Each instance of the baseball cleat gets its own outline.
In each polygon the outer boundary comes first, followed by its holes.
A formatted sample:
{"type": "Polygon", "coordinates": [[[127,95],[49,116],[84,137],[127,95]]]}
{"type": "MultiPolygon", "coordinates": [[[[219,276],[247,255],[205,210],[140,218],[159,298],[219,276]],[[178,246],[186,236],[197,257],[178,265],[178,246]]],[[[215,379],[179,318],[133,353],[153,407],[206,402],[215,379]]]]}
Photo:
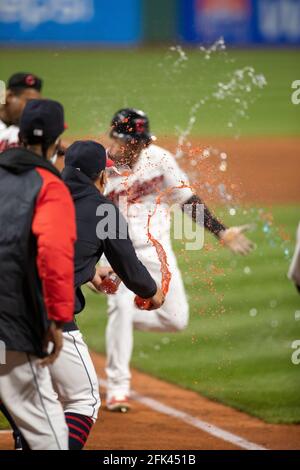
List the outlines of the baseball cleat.
{"type": "Polygon", "coordinates": [[[106,406],[107,410],[115,412],[127,413],[131,408],[129,401],[129,398],[126,396],[122,396],[118,397],[113,397],[109,400],[107,401],[106,406]]]}
{"type": "Polygon", "coordinates": [[[16,436],[14,440],[15,444],[14,449],[18,451],[22,451],[23,450],[22,441],[20,436],[16,436]]]}

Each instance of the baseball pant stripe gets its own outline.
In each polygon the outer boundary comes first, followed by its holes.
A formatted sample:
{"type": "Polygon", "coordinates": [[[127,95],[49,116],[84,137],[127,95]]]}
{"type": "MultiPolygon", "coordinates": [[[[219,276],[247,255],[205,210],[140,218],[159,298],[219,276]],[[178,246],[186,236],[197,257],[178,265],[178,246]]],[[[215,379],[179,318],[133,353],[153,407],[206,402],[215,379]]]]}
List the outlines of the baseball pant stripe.
{"type": "Polygon", "coordinates": [[[74,345],[86,372],[90,384],[91,390],[91,395],[93,396],[94,400],[93,408],[93,412],[91,417],[94,418],[95,413],[96,415],[96,410],[95,408],[98,402],[97,396],[96,398],[95,396],[92,381],[87,368],[80,352],[77,346],[75,337],[69,332],[68,333],[68,334],[73,340],[74,345]]]}

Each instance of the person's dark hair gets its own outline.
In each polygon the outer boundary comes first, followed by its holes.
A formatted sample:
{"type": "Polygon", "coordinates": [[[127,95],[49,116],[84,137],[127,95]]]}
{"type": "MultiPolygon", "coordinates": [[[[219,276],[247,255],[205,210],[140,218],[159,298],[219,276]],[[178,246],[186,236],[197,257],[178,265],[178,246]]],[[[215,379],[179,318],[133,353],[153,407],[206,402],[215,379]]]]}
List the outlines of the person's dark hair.
{"type": "Polygon", "coordinates": [[[90,178],[93,183],[99,179],[101,174],[104,170],[101,171],[97,173],[92,174],[90,177],[90,178]]]}
{"type": "Polygon", "coordinates": [[[53,139],[45,141],[40,138],[31,136],[29,137],[20,135],[19,133],[19,140],[21,144],[22,145],[26,148],[29,146],[36,145],[40,145],[42,150],[42,154],[44,158],[47,158],[47,152],[50,146],[55,143],[56,139],[53,140],[53,139]]]}
{"type": "Polygon", "coordinates": [[[89,177],[92,182],[95,183],[95,181],[97,181],[100,177],[101,173],[104,173],[102,172],[106,170],[102,170],[97,173],[94,173],[90,176],[89,177]]]}

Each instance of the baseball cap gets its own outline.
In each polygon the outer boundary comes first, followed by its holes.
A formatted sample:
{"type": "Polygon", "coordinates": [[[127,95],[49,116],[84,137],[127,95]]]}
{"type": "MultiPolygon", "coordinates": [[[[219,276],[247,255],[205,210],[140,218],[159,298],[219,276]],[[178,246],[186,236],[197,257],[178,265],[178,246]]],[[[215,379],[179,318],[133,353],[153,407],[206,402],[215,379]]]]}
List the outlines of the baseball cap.
{"type": "Polygon", "coordinates": [[[13,74],[9,79],[7,84],[7,88],[11,90],[25,88],[30,88],[34,89],[38,91],[42,91],[41,90],[43,82],[40,78],[33,74],[29,73],[20,72],[20,73],[13,74]]]}
{"type": "Polygon", "coordinates": [[[106,149],[100,144],[94,141],[88,140],[84,141],[75,141],[67,150],[65,154],[65,165],[73,167],[79,170],[83,173],[90,178],[94,177],[106,168],[107,158],[106,153],[106,149]]]}
{"type": "Polygon", "coordinates": [[[20,120],[20,135],[21,139],[24,138],[30,143],[53,143],[63,132],[65,128],[64,121],[64,111],[63,107],[59,102],[51,100],[34,99],[27,102],[20,120]]]}

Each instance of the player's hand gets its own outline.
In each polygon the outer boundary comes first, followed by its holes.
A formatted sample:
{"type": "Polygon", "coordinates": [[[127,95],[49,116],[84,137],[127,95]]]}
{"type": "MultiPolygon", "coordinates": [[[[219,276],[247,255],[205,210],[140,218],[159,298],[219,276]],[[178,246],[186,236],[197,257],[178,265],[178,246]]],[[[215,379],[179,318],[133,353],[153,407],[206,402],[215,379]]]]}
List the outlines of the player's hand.
{"type": "Polygon", "coordinates": [[[92,280],[90,281],[93,287],[98,291],[100,290],[100,287],[102,283],[102,278],[97,268],[96,269],[95,274],[92,280]]]}
{"type": "Polygon", "coordinates": [[[46,357],[40,361],[40,366],[44,367],[48,366],[54,363],[58,356],[63,346],[63,324],[60,322],[51,321],[45,336],[43,344],[43,349],[46,354],[48,352],[49,344],[52,343],[52,349],[47,357],[46,357]]]}
{"type": "Polygon", "coordinates": [[[112,268],[109,266],[97,266],[96,269],[94,277],[87,285],[92,291],[97,293],[101,292],[101,285],[104,278],[113,272],[112,268]]]}
{"type": "Polygon", "coordinates": [[[150,306],[147,310],[154,310],[160,308],[163,304],[165,300],[165,296],[160,288],[157,288],[157,292],[156,293],[153,297],[149,299],[151,301],[151,305],[150,306]]]}
{"type": "Polygon", "coordinates": [[[232,227],[220,232],[219,236],[221,243],[227,247],[233,252],[237,254],[245,255],[251,252],[255,248],[255,244],[245,236],[243,232],[249,230],[252,226],[248,224],[242,226],[232,227]]]}

